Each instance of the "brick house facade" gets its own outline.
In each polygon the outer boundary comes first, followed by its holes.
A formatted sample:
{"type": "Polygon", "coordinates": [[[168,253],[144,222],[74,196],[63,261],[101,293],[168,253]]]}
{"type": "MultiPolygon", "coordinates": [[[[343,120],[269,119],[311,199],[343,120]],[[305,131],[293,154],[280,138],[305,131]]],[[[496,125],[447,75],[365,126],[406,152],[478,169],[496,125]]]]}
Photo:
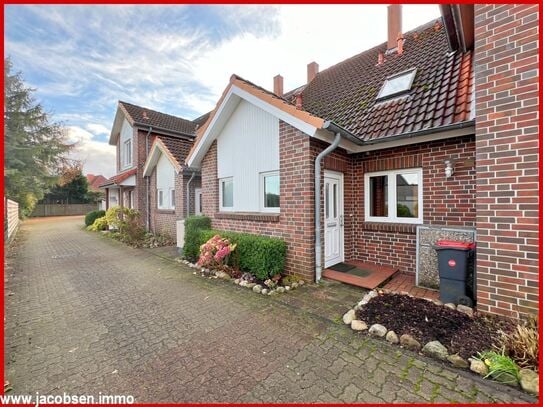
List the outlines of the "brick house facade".
{"type": "MultiPolygon", "coordinates": [[[[474,231],[477,239],[477,305],[479,310],[516,317],[538,312],[538,264],[539,181],[538,174],[538,6],[491,5],[487,6],[464,6],[455,12],[466,22],[475,15],[475,35],[467,33],[459,37],[446,5],[442,10],[445,18],[403,35],[401,51],[377,47],[315,75],[315,63],[311,63],[312,74],[305,86],[283,96],[281,76],[274,78],[275,92],[271,93],[234,75],[206,125],[200,131],[186,163],[201,163],[204,214],[211,216],[213,228],[282,237],[288,244],[286,272],[315,279],[315,205],[314,166],[316,158],[333,140],[320,129],[331,129],[314,118],[335,116],[343,126],[335,126],[342,138],[338,147],[324,158],[321,169],[342,173],[344,218],[343,231],[344,258],[346,262],[356,260],[372,264],[385,264],[406,273],[414,273],[416,269],[416,235],[418,224],[474,231]],[[280,213],[220,211],[217,140],[209,144],[206,138],[221,131],[213,128],[214,124],[226,119],[212,117],[226,110],[233,93],[279,117],[280,213]],[[422,222],[377,222],[366,219],[366,174],[417,168],[422,175],[422,222]],[[392,74],[432,63],[417,71],[410,96],[368,105],[385,79],[393,78],[392,74]],[[283,114],[305,122],[298,125],[286,123],[283,114]],[[332,82],[340,89],[333,93],[326,87],[332,82]],[[450,162],[455,169],[451,177],[445,171],[450,162]],[[366,75],[355,76],[363,65],[366,75]],[[388,75],[381,72],[381,65],[388,69],[388,75]],[[354,89],[352,96],[345,89],[354,89]],[[352,106],[365,106],[358,110],[352,106]]],[[[321,212],[318,218],[324,220],[323,178],[321,174],[321,212]]],[[[321,231],[321,249],[324,253],[324,239],[321,231]]]]}
{"type": "Polygon", "coordinates": [[[478,290],[478,306],[480,310],[517,317],[521,314],[537,313],[539,305],[539,83],[539,5],[504,5],[475,5],[475,53],[476,103],[477,209],[478,260],[477,264],[478,290]]]}
{"type": "MultiPolygon", "coordinates": [[[[145,167],[154,142],[157,138],[166,141],[165,148],[176,149],[169,154],[174,155],[176,160],[183,163],[188,152],[192,146],[194,134],[198,121],[193,122],[183,119],[124,102],[119,103],[109,143],[116,145],[116,168],[117,174],[101,185],[106,193],[106,209],[114,205],[130,207],[140,212],[142,224],[153,233],[165,234],[175,239],[176,235],[176,221],[185,218],[187,213],[186,202],[186,185],[190,176],[184,168],[180,168],[180,173],[175,175],[175,209],[162,210],[157,208],[157,190],[156,169],[146,177],[145,167]],[[131,165],[127,168],[122,166],[122,142],[120,134],[123,130],[123,125],[130,128],[131,140],[131,165]],[[108,198],[114,194],[119,197],[117,201],[112,201],[108,198]]],[[[199,174],[197,174],[191,183],[191,213],[194,213],[194,189],[200,185],[199,174]]]]}

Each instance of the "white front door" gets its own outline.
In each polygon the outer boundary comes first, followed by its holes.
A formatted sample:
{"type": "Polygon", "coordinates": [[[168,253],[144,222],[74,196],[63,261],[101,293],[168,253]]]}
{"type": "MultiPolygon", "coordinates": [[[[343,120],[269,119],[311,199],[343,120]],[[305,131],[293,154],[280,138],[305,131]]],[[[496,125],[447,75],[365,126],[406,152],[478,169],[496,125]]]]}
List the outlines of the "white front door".
{"type": "Polygon", "coordinates": [[[343,196],[343,174],[329,171],[324,171],[324,240],[325,262],[325,268],[344,261],[343,242],[343,223],[344,219],[343,196]]]}
{"type": "Polygon", "coordinates": [[[195,215],[201,215],[202,213],[202,193],[201,188],[195,188],[195,215]]]}

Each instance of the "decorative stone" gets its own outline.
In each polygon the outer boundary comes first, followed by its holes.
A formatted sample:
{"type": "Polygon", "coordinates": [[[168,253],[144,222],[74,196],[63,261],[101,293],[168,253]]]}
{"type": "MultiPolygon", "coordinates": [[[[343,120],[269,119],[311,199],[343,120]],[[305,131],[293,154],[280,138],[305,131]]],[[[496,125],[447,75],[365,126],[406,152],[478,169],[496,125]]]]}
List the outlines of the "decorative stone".
{"type": "Polygon", "coordinates": [[[277,294],[276,290],[270,290],[268,293],[269,296],[276,295],[277,295],[277,294]]]}
{"type": "Polygon", "coordinates": [[[397,335],[394,331],[388,331],[385,338],[389,343],[395,344],[399,343],[399,339],[397,335]]]}
{"type": "Polygon", "coordinates": [[[387,331],[386,327],[380,324],[373,324],[369,329],[369,333],[374,336],[380,337],[384,337],[386,335],[387,331]]]}
{"type": "Polygon", "coordinates": [[[298,283],[295,282],[291,284],[291,288],[294,289],[296,289],[298,287],[298,283]]]}
{"type": "Polygon", "coordinates": [[[256,287],[256,283],[248,283],[247,282],[246,287],[252,289],[255,285],[256,287]]]}
{"type": "Polygon", "coordinates": [[[446,360],[448,356],[448,351],[444,345],[443,345],[438,341],[431,341],[424,345],[423,349],[422,347],[422,352],[427,355],[441,360],[446,360]]]}
{"type": "Polygon", "coordinates": [[[298,283],[299,286],[303,286],[305,283],[305,281],[304,280],[300,280],[298,283]]]}
{"type": "Polygon", "coordinates": [[[470,370],[482,376],[486,376],[488,373],[488,369],[486,365],[483,361],[476,359],[471,358],[469,359],[470,363],[470,370]]]}
{"type": "Polygon", "coordinates": [[[261,294],[266,295],[268,294],[269,290],[266,288],[265,288],[261,290],[261,294]]]}
{"type": "Polygon", "coordinates": [[[248,283],[246,282],[248,281],[242,280],[241,280],[239,284],[240,286],[245,287],[246,287],[248,283]]]}
{"type": "Polygon", "coordinates": [[[360,302],[358,304],[359,307],[364,305],[368,303],[370,300],[378,295],[377,291],[373,290],[371,291],[370,291],[366,294],[364,296],[360,302]]]}
{"type": "Polygon", "coordinates": [[[400,344],[406,348],[415,351],[417,351],[421,349],[421,344],[414,338],[411,335],[407,334],[403,334],[400,338],[400,344]]]}
{"type": "Polygon", "coordinates": [[[262,290],[262,286],[257,284],[257,285],[254,286],[252,290],[257,293],[260,293],[262,290]]]}
{"type": "Polygon", "coordinates": [[[439,306],[443,306],[443,302],[439,300],[433,300],[433,303],[439,306]]]}
{"type": "Polygon", "coordinates": [[[351,323],[351,328],[356,331],[363,331],[368,329],[367,325],[365,322],[358,320],[353,320],[351,323]]]}
{"type": "Polygon", "coordinates": [[[469,363],[464,359],[458,355],[454,354],[449,356],[448,355],[447,359],[454,367],[461,368],[465,369],[469,367],[469,363]]]}
{"type": "Polygon", "coordinates": [[[286,286],[284,287],[286,291],[290,291],[291,289],[291,287],[290,286],[286,286]]]}
{"type": "Polygon", "coordinates": [[[473,310],[471,307],[460,304],[458,306],[457,304],[456,310],[465,314],[469,316],[469,317],[473,317],[473,310]]]}
{"type": "Polygon", "coordinates": [[[234,282],[237,286],[238,285],[240,284],[240,279],[235,279],[234,282]]]}
{"type": "Polygon", "coordinates": [[[528,369],[521,369],[519,373],[520,380],[520,384],[523,390],[527,392],[532,394],[539,395],[539,375],[535,371],[528,369]]]}
{"type": "Polygon", "coordinates": [[[352,323],[352,321],[356,318],[355,314],[355,310],[351,309],[343,316],[343,322],[348,325],[352,323]]]}
{"type": "Polygon", "coordinates": [[[216,276],[219,278],[227,280],[231,278],[230,277],[226,272],[220,271],[217,274],[216,272],[216,276]]]}
{"type": "Polygon", "coordinates": [[[277,287],[276,290],[278,293],[283,293],[285,292],[285,288],[283,287],[277,287]]]}
{"type": "Polygon", "coordinates": [[[456,307],[454,303],[447,303],[445,304],[444,305],[444,306],[454,310],[456,310],[456,307]]]}

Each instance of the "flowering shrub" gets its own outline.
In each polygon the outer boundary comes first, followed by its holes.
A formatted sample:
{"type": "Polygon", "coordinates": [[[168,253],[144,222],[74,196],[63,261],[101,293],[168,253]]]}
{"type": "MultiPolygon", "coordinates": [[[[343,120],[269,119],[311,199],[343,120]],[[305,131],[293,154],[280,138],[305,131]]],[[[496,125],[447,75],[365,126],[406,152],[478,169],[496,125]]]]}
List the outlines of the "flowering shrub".
{"type": "Polygon", "coordinates": [[[200,266],[216,266],[226,264],[228,256],[235,250],[237,244],[231,244],[229,240],[221,237],[220,235],[215,235],[200,247],[200,256],[197,264],[200,266]]]}

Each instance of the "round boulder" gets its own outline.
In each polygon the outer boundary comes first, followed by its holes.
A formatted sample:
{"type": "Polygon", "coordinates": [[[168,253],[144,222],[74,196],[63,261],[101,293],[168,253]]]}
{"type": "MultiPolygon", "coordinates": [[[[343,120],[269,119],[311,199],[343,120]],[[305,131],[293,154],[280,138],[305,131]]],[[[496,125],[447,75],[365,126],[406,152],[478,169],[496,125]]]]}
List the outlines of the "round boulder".
{"type": "Polygon", "coordinates": [[[397,335],[394,331],[388,331],[385,338],[387,342],[394,344],[395,344],[399,343],[399,339],[397,335]]]}
{"type": "Polygon", "coordinates": [[[386,335],[387,331],[386,327],[380,324],[373,324],[369,329],[369,333],[374,336],[379,337],[383,337],[386,335]]]}
{"type": "Polygon", "coordinates": [[[350,325],[355,318],[356,318],[355,314],[355,310],[352,309],[345,313],[343,317],[343,321],[346,325],[350,325]]]}
{"type": "Polygon", "coordinates": [[[448,351],[444,345],[443,345],[438,341],[430,341],[432,342],[428,342],[422,349],[422,352],[428,356],[429,356],[442,360],[446,360],[448,356],[448,351]]]}
{"type": "Polygon", "coordinates": [[[351,323],[351,328],[356,331],[363,331],[368,329],[367,325],[365,322],[358,320],[353,320],[351,323]]]}
{"type": "Polygon", "coordinates": [[[417,351],[421,349],[421,344],[414,338],[411,335],[407,334],[402,334],[400,338],[400,344],[406,348],[411,350],[413,351],[417,351]]]}

